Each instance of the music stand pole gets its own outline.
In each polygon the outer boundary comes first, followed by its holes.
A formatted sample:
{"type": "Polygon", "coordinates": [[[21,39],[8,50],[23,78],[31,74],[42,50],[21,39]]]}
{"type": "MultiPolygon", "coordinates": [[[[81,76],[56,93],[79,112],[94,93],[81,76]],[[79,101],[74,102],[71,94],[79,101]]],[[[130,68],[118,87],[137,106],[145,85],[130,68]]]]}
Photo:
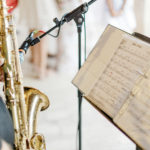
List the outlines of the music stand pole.
{"type": "MultiPolygon", "coordinates": [[[[81,41],[82,31],[82,27],[84,20],[83,15],[81,14],[77,16],[76,16],[74,20],[76,24],[77,28],[78,38],[78,69],[80,69],[82,64],[81,65],[82,61],[81,59],[82,59],[81,55],[82,57],[81,48],[81,41]]],[[[79,119],[78,126],[78,140],[79,140],[78,142],[79,146],[79,150],[82,150],[82,95],[80,91],[78,89],[78,121],[79,119]]]]}

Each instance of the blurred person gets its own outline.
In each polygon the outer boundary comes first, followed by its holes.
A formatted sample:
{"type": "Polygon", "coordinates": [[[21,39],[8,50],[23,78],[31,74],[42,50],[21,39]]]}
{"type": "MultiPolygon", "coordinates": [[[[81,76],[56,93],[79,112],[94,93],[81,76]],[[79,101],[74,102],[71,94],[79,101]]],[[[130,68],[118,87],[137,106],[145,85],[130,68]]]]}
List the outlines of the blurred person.
{"type": "Polygon", "coordinates": [[[134,30],[136,26],[136,21],[134,11],[134,0],[106,0],[109,12],[108,19],[108,23],[113,25],[121,29],[126,31],[127,32],[132,33],[134,30]]]}
{"type": "MultiPolygon", "coordinates": [[[[51,28],[54,24],[52,22],[53,18],[55,17],[57,13],[55,0],[43,0],[45,1],[37,0],[20,0],[18,4],[18,6],[16,16],[17,28],[20,34],[26,36],[31,32],[35,30],[42,30],[46,31],[51,28]],[[27,32],[26,33],[26,34],[23,33],[27,32]]],[[[42,79],[47,76],[48,70],[47,65],[47,61],[48,53],[57,53],[56,40],[51,37],[44,37],[39,43],[32,47],[30,47],[32,53],[31,56],[31,62],[33,63],[36,74],[36,77],[42,79]]],[[[40,36],[42,33],[41,34],[40,32],[36,34],[36,36],[40,36]]]]}
{"type": "Polygon", "coordinates": [[[98,40],[101,35],[104,31],[108,24],[110,24],[127,32],[132,33],[133,33],[136,26],[136,21],[134,11],[134,0],[98,0],[90,6],[89,10],[86,15],[86,19],[87,23],[86,22],[87,32],[87,49],[88,53],[90,52],[98,40]]]}
{"type": "Polygon", "coordinates": [[[18,0],[6,0],[6,1],[7,6],[11,7],[8,9],[9,14],[10,13],[14,10],[14,7],[15,9],[18,4],[18,0]]]}

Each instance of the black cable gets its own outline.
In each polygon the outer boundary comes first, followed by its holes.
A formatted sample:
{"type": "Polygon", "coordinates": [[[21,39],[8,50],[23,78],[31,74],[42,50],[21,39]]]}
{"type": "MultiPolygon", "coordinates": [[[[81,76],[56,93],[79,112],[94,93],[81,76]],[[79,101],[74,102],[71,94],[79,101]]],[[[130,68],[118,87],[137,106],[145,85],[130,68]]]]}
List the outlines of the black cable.
{"type": "Polygon", "coordinates": [[[58,37],[60,32],[61,26],[61,24],[58,29],[57,35],[53,35],[49,33],[48,34],[48,35],[53,37],[56,38],[58,37]]]}
{"type": "Polygon", "coordinates": [[[79,132],[78,127],[79,129],[78,125],[79,127],[79,123],[78,123],[76,135],[76,150],[79,150],[77,149],[79,144],[78,143],[78,138],[79,132]]]}
{"type": "Polygon", "coordinates": [[[57,38],[59,36],[61,27],[65,16],[66,14],[63,16],[61,17],[63,18],[61,18],[58,30],[57,35],[53,35],[49,33],[47,34],[55,38],[57,38]]]}
{"type": "Polygon", "coordinates": [[[86,22],[85,18],[86,20],[85,15],[84,13],[84,58],[85,56],[84,60],[86,61],[87,53],[86,40],[86,22]]]}

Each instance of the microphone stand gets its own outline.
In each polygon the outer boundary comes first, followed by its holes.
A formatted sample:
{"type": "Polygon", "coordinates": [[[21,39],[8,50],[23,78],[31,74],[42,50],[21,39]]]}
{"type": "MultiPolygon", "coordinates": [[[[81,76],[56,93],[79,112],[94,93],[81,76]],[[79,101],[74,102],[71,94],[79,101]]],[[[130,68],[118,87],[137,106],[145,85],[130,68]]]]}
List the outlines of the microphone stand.
{"type": "MultiPolygon", "coordinates": [[[[32,46],[33,46],[39,42],[41,41],[39,40],[48,34],[52,31],[56,29],[56,28],[60,28],[65,22],[71,22],[69,21],[74,20],[76,24],[77,28],[78,38],[78,69],[82,68],[81,67],[81,43],[82,27],[84,20],[85,22],[83,15],[84,14],[88,11],[88,6],[95,2],[97,0],[92,0],[87,3],[84,3],[69,13],[65,15],[64,16],[62,20],[60,21],[56,18],[55,17],[54,21],[56,24],[56,25],[46,32],[40,36],[35,38],[35,39],[31,40],[33,41],[29,43],[31,47],[32,46]]],[[[79,119],[78,125],[78,129],[79,133],[78,137],[79,143],[79,150],[82,150],[82,94],[78,89],[78,121],[79,119]]]]}

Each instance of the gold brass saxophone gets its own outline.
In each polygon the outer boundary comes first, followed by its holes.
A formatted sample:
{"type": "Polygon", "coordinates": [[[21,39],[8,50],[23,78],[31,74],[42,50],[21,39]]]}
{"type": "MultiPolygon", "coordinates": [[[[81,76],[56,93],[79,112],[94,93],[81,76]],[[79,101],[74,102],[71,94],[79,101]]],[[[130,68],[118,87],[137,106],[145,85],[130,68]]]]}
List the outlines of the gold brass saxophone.
{"type": "Polygon", "coordinates": [[[0,0],[0,50],[5,61],[4,62],[3,68],[4,72],[4,93],[6,98],[6,102],[7,106],[11,113],[13,121],[14,127],[15,138],[15,142],[14,144],[15,150],[44,150],[46,149],[44,137],[42,135],[38,134],[36,130],[37,114],[40,110],[44,110],[49,107],[49,102],[48,97],[39,91],[39,90],[31,88],[24,88],[23,85],[23,77],[20,64],[19,55],[16,37],[16,32],[13,23],[13,16],[7,13],[8,8],[6,5],[6,0],[0,0]]]}

